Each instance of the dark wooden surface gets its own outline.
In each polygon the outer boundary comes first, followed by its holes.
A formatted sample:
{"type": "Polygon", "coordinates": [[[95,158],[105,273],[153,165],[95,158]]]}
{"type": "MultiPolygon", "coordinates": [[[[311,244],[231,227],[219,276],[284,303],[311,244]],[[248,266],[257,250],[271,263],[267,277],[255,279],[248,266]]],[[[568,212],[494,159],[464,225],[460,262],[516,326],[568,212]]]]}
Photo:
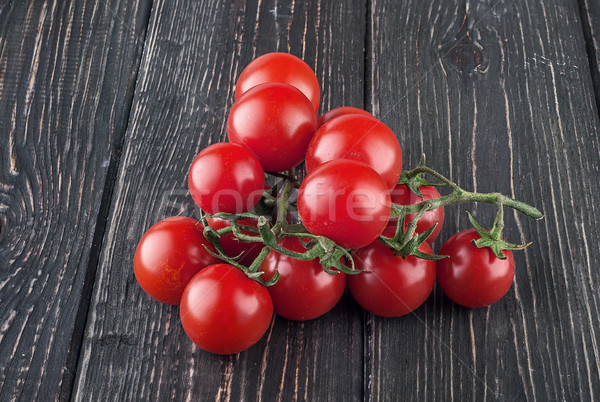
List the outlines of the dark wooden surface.
{"type": "Polygon", "coordinates": [[[30,1],[0,2],[0,400],[24,399],[29,400],[70,396],[103,234],[111,201],[110,195],[127,121],[144,42],[143,35],[149,10],[148,1],[105,1],[30,1]]]}
{"type": "MultiPolygon", "coordinates": [[[[600,275],[596,266],[600,256],[600,158],[599,113],[600,7],[592,0],[490,1],[347,0],[342,2],[304,1],[50,1],[0,1],[0,400],[292,400],[598,400],[600,396],[600,275]],[[255,56],[272,51],[287,51],[302,57],[317,72],[323,95],[321,111],[344,105],[365,107],[394,129],[403,147],[406,169],[415,165],[423,151],[431,165],[467,188],[482,191],[497,190],[536,205],[546,216],[539,223],[509,212],[505,237],[511,242],[535,241],[526,251],[516,253],[516,278],[507,296],[489,308],[470,310],[455,305],[438,290],[413,315],[389,320],[364,313],[348,295],[326,316],[303,324],[275,317],[267,334],[253,349],[225,358],[200,351],[187,339],[179,323],[178,308],[153,302],[137,285],[131,268],[134,249],[143,232],[159,219],[176,214],[195,214],[186,187],[188,165],[206,145],[226,139],[225,124],[238,74],[255,56]]],[[[465,207],[448,208],[446,225],[434,248],[467,224],[465,207]]],[[[485,206],[472,206],[477,218],[490,225],[495,211],[485,206]]]]}

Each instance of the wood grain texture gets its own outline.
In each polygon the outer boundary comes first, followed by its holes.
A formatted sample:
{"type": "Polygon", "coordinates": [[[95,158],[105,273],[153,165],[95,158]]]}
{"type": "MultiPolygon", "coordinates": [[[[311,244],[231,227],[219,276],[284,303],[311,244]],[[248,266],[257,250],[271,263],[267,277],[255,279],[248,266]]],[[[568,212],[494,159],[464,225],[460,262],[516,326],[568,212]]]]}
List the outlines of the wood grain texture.
{"type": "MultiPolygon", "coordinates": [[[[569,1],[538,2],[498,1],[435,2],[375,0],[370,7],[369,100],[374,112],[396,131],[404,148],[407,167],[416,165],[422,151],[428,155],[430,164],[468,189],[487,191],[497,190],[537,206],[546,216],[539,222],[508,212],[505,239],[516,242],[535,241],[525,252],[516,253],[516,282],[503,300],[486,309],[466,309],[455,305],[437,289],[433,297],[413,315],[396,321],[372,317],[366,323],[367,379],[366,399],[437,400],[596,400],[600,397],[599,340],[600,278],[594,264],[600,257],[598,229],[600,194],[598,117],[577,4],[569,1]]],[[[447,208],[447,219],[436,249],[455,232],[469,226],[463,208],[447,208]]],[[[481,206],[472,208],[481,222],[490,227],[495,209],[481,206]]]]}
{"type": "Polygon", "coordinates": [[[155,1],[150,19],[146,45],[111,210],[105,246],[100,260],[74,395],[75,400],[102,400],[116,398],[127,400],[244,400],[334,399],[346,392],[354,399],[362,398],[363,329],[362,313],[348,297],[324,318],[300,324],[276,318],[266,336],[250,350],[234,356],[224,357],[203,352],[189,341],[179,324],[179,308],[160,304],[144,294],[134,279],[132,261],[136,245],[145,230],[160,219],[177,214],[193,215],[192,201],[187,190],[187,171],[195,155],[208,144],[226,140],[225,126],[236,80],[245,65],[258,55],[271,51],[287,51],[302,57],[316,71],[323,89],[323,109],[344,105],[362,106],[363,95],[365,7],[361,1],[328,2],[312,1],[278,2],[270,1],[248,2],[243,1],[213,2],[155,1]]]}
{"type": "Polygon", "coordinates": [[[145,16],[144,1],[105,1],[101,2],[79,1],[17,1],[2,3],[0,7],[0,332],[0,400],[50,400],[70,395],[83,327],[78,321],[91,293],[85,291],[96,233],[98,217],[102,218],[101,203],[106,178],[116,145],[124,133],[132,97],[135,76],[142,51],[145,16]]]}
{"type": "Polygon", "coordinates": [[[592,0],[579,0],[578,2],[583,31],[591,74],[596,96],[596,104],[600,105],[600,3],[592,0]]]}

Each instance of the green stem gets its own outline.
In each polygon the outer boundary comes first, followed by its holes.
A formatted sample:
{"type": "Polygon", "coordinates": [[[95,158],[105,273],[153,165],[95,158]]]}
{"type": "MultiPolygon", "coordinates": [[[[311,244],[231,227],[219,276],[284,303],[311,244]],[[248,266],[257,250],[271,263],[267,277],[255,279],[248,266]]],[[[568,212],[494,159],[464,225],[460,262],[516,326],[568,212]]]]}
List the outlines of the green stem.
{"type": "Polygon", "coordinates": [[[405,237],[405,242],[413,238],[414,235],[416,230],[418,221],[419,221],[427,211],[431,210],[430,205],[430,203],[426,202],[422,202],[423,206],[422,207],[414,217],[413,219],[408,225],[405,237]]]}
{"type": "Polygon", "coordinates": [[[483,202],[493,204],[498,204],[515,209],[534,219],[542,219],[543,215],[539,210],[523,202],[510,198],[499,193],[477,193],[465,191],[456,184],[438,172],[424,165],[419,165],[415,169],[405,172],[407,178],[412,178],[424,174],[428,174],[436,178],[454,190],[451,194],[435,199],[422,202],[418,204],[407,206],[406,212],[407,214],[419,212],[426,202],[431,202],[431,206],[428,210],[436,209],[442,206],[466,202],[483,202]]]}
{"type": "Polygon", "coordinates": [[[436,171],[425,166],[418,166],[418,167],[405,173],[408,178],[411,178],[423,174],[428,174],[436,178],[441,181],[446,185],[452,188],[456,191],[463,191],[460,187],[450,180],[441,174],[436,171]]]}
{"type": "Polygon", "coordinates": [[[420,203],[406,206],[403,206],[406,214],[417,213],[427,204],[431,204],[426,210],[433,210],[440,207],[448,205],[466,202],[482,202],[492,204],[500,204],[517,210],[534,219],[542,219],[543,215],[539,210],[525,203],[505,196],[499,193],[479,193],[469,192],[459,188],[450,194],[442,197],[424,201],[420,203]]]}
{"type": "Polygon", "coordinates": [[[493,239],[500,240],[501,233],[504,227],[504,223],[503,204],[501,203],[499,204],[498,205],[498,209],[494,223],[492,228],[490,232],[490,235],[493,239]]]}
{"type": "Polygon", "coordinates": [[[308,231],[305,226],[301,223],[297,223],[299,224],[293,224],[286,227],[285,233],[291,234],[302,233],[307,233],[308,231]]]}
{"type": "Polygon", "coordinates": [[[235,224],[232,224],[231,227],[232,227],[232,231],[235,237],[239,240],[246,242],[258,242],[262,243],[263,242],[263,238],[261,236],[257,236],[247,235],[241,232],[240,227],[235,224]]]}
{"type": "Polygon", "coordinates": [[[272,195],[267,191],[264,191],[262,196],[265,200],[265,203],[268,205],[272,205],[276,203],[278,198],[272,195]]]}
{"type": "Polygon", "coordinates": [[[258,272],[260,267],[270,251],[269,247],[263,247],[261,251],[248,268],[248,272],[258,272]]]}
{"type": "Polygon", "coordinates": [[[258,223],[258,228],[262,237],[262,240],[266,246],[280,253],[299,260],[313,260],[323,253],[323,249],[318,243],[310,249],[303,253],[300,253],[289,250],[281,246],[277,243],[277,239],[275,235],[274,229],[269,228],[265,218],[261,216],[258,223]]]}
{"type": "Polygon", "coordinates": [[[294,167],[287,172],[288,178],[287,178],[281,195],[277,201],[277,217],[276,222],[272,230],[278,237],[287,225],[287,213],[289,204],[289,200],[291,195],[294,188],[294,183],[296,180],[294,174],[294,167]]]}

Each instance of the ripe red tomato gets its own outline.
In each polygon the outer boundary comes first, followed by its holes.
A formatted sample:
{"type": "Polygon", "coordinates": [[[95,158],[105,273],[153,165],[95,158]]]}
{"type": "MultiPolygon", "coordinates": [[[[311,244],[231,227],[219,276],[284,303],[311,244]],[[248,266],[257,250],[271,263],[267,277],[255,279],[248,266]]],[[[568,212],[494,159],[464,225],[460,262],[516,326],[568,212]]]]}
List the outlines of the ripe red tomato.
{"type": "MultiPolygon", "coordinates": [[[[341,297],[345,289],[346,281],[346,275],[342,273],[331,275],[324,271],[318,259],[307,261],[297,260],[272,250],[263,262],[261,269],[264,273],[261,279],[270,280],[278,270],[280,277],[276,284],[267,288],[271,296],[276,314],[291,320],[308,320],[316,318],[326,313],[334,307],[341,297]]],[[[306,251],[297,237],[288,237],[281,240],[278,244],[287,249],[301,253],[306,251]]]]}
{"type": "Polygon", "coordinates": [[[231,109],[227,124],[227,132],[230,141],[244,146],[250,150],[256,155],[264,170],[274,172],[285,171],[299,164],[304,158],[307,147],[316,129],[317,120],[315,112],[309,100],[296,88],[288,84],[276,83],[264,83],[256,86],[249,90],[237,100],[231,109]]]}
{"type": "MultiPolygon", "coordinates": [[[[413,256],[405,257],[397,257],[393,250],[379,241],[375,241],[366,247],[352,252],[357,269],[364,269],[362,273],[348,277],[349,288],[356,301],[366,310],[376,315],[387,317],[397,317],[410,313],[422,305],[432,292],[436,277],[436,266],[435,261],[424,260],[413,256]]],[[[434,254],[427,243],[423,243],[418,249],[425,253],[434,254]]]]}
{"type": "Polygon", "coordinates": [[[213,246],[204,238],[202,224],[193,219],[185,217],[170,217],[155,224],[143,235],[137,247],[134,258],[134,271],[137,281],[145,292],[158,301],[169,304],[178,305],[185,287],[191,278],[199,271],[207,266],[220,261],[207,252],[204,245],[214,252],[213,246]]]}
{"type": "MultiPolygon", "coordinates": [[[[411,205],[420,203],[424,201],[441,197],[435,186],[419,186],[420,190],[423,196],[423,199],[416,195],[404,184],[401,184],[396,186],[391,195],[393,203],[401,205],[411,205]]],[[[444,206],[434,210],[426,212],[417,224],[416,233],[422,233],[437,224],[431,235],[427,238],[427,242],[430,244],[437,238],[441,230],[444,220],[444,206]]],[[[390,221],[383,234],[388,237],[392,237],[395,233],[397,219],[393,217],[390,221]]],[[[408,214],[405,218],[405,229],[412,220],[416,214],[408,214]]]]}
{"type": "Polygon", "coordinates": [[[310,233],[327,237],[345,248],[361,248],[374,241],[384,230],[389,219],[391,202],[389,191],[386,184],[378,173],[364,163],[346,159],[337,159],[323,164],[310,173],[304,180],[300,188],[298,196],[298,210],[300,218],[310,233]]]}
{"type": "Polygon", "coordinates": [[[328,161],[336,159],[348,159],[360,161],[369,165],[382,176],[389,189],[393,189],[397,183],[402,169],[402,153],[400,145],[393,132],[384,124],[373,117],[359,114],[350,114],[333,119],[318,129],[311,141],[306,152],[306,168],[309,173],[319,166],[328,161]]]}
{"type": "MultiPolygon", "coordinates": [[[[220,239],[224,250],[229,257],[236,257],[242,254],[242,257],[237,261],[243,265],[249,266],[260,253],[264,245],[261,243],[251,243],[239,241],[234,237],[233,232],[221,237],[220,239]]],[[[207,218],[208,224],[215,229],[221,229],[230,225],[228,221],[220,218],[207,218]]],[[[241,225],[257,227],[258,220],[249,218],[237,221],[241,225]]],[[[248,235],[257,235],[257,233],[247,230],[242,229],[241,232],[248,235]]]]}
{"type": "Polygon", "coordinates": [[[212,353],[221,354],[234,354],[253,346],[262,337],[269,327],[273,312],[273,305],[267,289],[263,286],[250,279],[240,270],[230,265],[224,264],[216,264],[206,268],[193,277],[185,289],[181,301],[180,316],[183,328],[192,341],[201,348],[212,353]]]}
{"type": "Polygon", "coordinates": [[[191,166],[188,179],[188,184],[192,198],[200,208],[210,214],[220,212],[237,213],[246,212],[253,208],[261,198],[265,184],[264,172],[257,158],[249,151],[240,145],[229,143],[217,143],[207,147],[197,155],[191,166]]]}
{"type": "Polygon", "coordinates": [[[507,292],[512,284],[514,276],[514,259],[511,251],[505,249],[503,253],[507,258],[503,260],[496,257],[490,248],[478,248],[470,242],[481,238],[474,228],[457,233],[441,247],[440,254],[450,256],[437,261],[437,269],[438,281],[443,291],[450,299],[459,304],[468,307],[480,307],[487,306],[501,299],[507,292]]]}
{"type": "Polygon", "coordinates": [[[318,121],[318,126],[319,128],[326,123],[333,119],[344,115],[355,114],[359,114],[368,116],[373,117],[372,114],[362,109],[346,106],[335,108],[327,112],[320,117],[318,121]]]}
{"type": "Polygon", "coordinates": [[[287,53],[268,53],[257,58],[247,65],[240,75],[236,84],[235,96],[236,100],[247,91],[257,85],[270,82],[276,82],[289,84],[299,89],[310,101],[313,106],[315,111],[317,111],[320,103],[320,91],[318,79],[313,71],[304,61],[297,57],[287,53]]]}

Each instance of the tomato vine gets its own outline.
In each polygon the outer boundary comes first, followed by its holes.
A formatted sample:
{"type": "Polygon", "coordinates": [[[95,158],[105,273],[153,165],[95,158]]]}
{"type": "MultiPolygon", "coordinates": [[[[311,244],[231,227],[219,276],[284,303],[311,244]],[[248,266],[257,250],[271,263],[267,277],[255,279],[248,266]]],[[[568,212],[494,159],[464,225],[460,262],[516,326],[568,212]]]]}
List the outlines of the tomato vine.
{"type": "MultiPolygon", "coordinates": [[[[241,269],[251,278],[267,286],[275,284],[279,278],[277,274],[267,282],[260,279],[261,273],[259,268],[271,249],[289,257],[301,260],[319,259],[325,271],[331,274],[342,272],[352,275],[362,272],[356,267],[350,250],[340,246],[327,237],[311,234],[302,223],[290,224],[286,219],[290,205],[290,198],[293,192],[299,185],[293,168],[284,174],[271,175],[282,179],[274,189],[279,191],[274,196],[270,190],[263,193],[263,203],[274,208],[275,219],[273,225],[267,216],[251,212],[238,214],[224,213],[220,212],[212,215],[203,215],[204,235],[217,251],[207,250],[213,255],[241,269]],[[223,249],[219,239],[230,232],[238,241],[262,244],[262,250],[256,259],[247,267],[238,262],[240,256],[228,256],[223,249]],[[302,243],[306,248],[305,252],[292,251],[281,246],[276,242],[286,237],[297,237],[310,240],[302,243]],[[226,219],[231,225],[215,231],[206,221],[207,217],[226,219]],[[256,219],[258,223],[257,227],[239,224],[238,221],[249,218],[256,219]],[[348,260],[348,266],[340,262],[341,256],[348,260]],[[253,232],[253,235],[244,234],[242,230],[253,232]]],[[[413,256],[428,260],[446,258],[442,255],[423,253],[419,248],[435,228],[433,227],[420,234],[415,233],[419,221],[426,212],[449,205],[471,202],[481,202],[498,205],[498,209],[492,229],[488,232],[481,227],[469,213],[469,220],[482,238],[474,242],[477,247],[489,247],[499,259],[503,259],[502,250],[518,250],[526,248],[530,243],[523,245],[508,243],[501,239],[501,234],[504,227],[504,207],[512,208],[534,219],[542,219],[543,215],[538,209],[523,202],[498,193],[478,193],[465,190],[438,172],[425,165],[424,155],[416,168],[402,173],[399,183],[407,185],[415,194],[420,195],[419,186],[426,185],[448,187],[453,191],[449,194],[410,205],[392,204],[391,218],[398,218],[395,233],[392,237],[381,235],[378,240],[394,250],[397,256],[413,256]],[[417,214],[404,230],[404,220],[407,214],[417,214]],[[435,182],[423,180],[422,175],[429,175],[439,181],[435,182]]]]}

